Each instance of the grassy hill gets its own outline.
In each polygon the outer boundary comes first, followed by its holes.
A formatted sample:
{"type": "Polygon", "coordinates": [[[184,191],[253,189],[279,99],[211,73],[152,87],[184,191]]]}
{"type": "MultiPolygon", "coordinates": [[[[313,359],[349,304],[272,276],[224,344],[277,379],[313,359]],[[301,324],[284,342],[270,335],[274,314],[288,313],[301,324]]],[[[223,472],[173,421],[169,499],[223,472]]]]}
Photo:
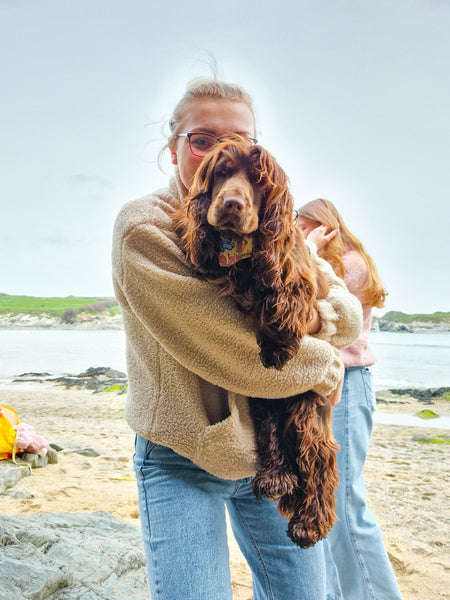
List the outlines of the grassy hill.
{"type": "MultiPolygon", "coordinates": [[[[41,297],[0,294],[0,315],[7,313],[14,315],[21,314],[29,314],[33,315],[46,314],[57,317],[62,317],[68,310],[74,313],[87,312],[95,313],[107,310],[112,316],[121,312],[115,297],[79,297],[75,296],[59,297],[41,297]]],[[[377,319],[386,323],[410,324],[419,321],[427,321],[433,323],[450,323],[450,312],[436,312],[432,314],[409,314],[398,311],[390,311],[377,319]]]]}
{"type": "Polygon", "coordinates": [[[381,318],[382,321],[388,321],[396,323],[400,323],[409,324],[418,321],[428,321],[434,323],[450,323],[450,312],[436,312],[432,314],[408,314],[398,311],[391,311],[384,314],[381,318]]]}
{"type": "Polygon", "coordinates": [[[106,310],[112,315],[119,313],[120,311],[118,304],[115,298],[107,297],[78,297],[74,296],[60,297],[45,297],[23,296],[0,294],[0,314],[10,313],[14,315],[19,314],[31,314],[35,315],[44,313],[53,316],[62,317],[67,310],[71,309],[76,313],[85,311],[94,313],[106,310]]]}

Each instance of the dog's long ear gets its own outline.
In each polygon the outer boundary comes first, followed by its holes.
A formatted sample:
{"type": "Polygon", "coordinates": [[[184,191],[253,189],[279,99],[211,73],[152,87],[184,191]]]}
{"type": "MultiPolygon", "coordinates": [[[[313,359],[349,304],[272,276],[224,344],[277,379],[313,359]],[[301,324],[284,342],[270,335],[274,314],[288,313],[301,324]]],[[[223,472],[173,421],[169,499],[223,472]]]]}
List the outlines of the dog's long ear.
{"type": "MultiPolygon", "coordinates": [[[[208,223],[207,218],[214,182],[214,172],[218,162],[225,154],[231,155],[237,140],[230,138],[218,144],[204,157],[195,174],[188,194],[184,199],[184,206],[175,212],[174,219],[178,233],[181,239],[182,247],[194,267],[204,274],[217,271],[217,250],[218,234],[208,223]]],[[[240,136],[236,136],[241,140],[240,136]]]]}
{"type": "Polygon", "coordinates": [[[292,279],[292,267],[290,255],[294,240],[293,235],[294,225],[294,219],[293,215],[294,203],[292,195],[289,189],[289,181],[286,174],[273,157],[262,146],[255,146],[249,151],[258,185],[263,189],[263,200],[261,208],[259,229],[261,233],[261,243],[259,249],[266,262],[265,274],[265,281],[268,287],[284,285],[292,279]],[[270,268],[267,262],[271,263],[270,268]]]}
{"type": "Polygon", "coordinates": [[[182,247],[193,266],[201,272],[205,272],[209,270],[208,266],[214,258],[216,251],[215,244],[216,236],[207,222],[207,215],[211,200],[214,168],[221,155],[219,150],[210,153],[204,158],[196,172],[188,194],[183,201],[183,206],[174,213],[174,220],[177,232],[180,237],[182,247]]]}
{"type": "Polygon", "coordinates": [[[259,175],[259,183],[263,187],[265,195],[265,210],[267,215],[273,219],[279,219],[281,228],[276,232],[281,236],[287,234],[287,228],[290,228],[293,223],[293,198],[289,190],[289,180],[287,175],[271,154],[261,146],[253,146],[250,151],[253,164],[259,175]],[[286,231],[282,230],[286,227],[286,231]]]}
{"type": "Polygon", "coordinates": [[[222,148],[218,145],[204,157],[194,176],[194,178],[189,191],[189,196],[201,194],[211,194],[214,177],[213,179],[214,170],[217,163],[222,154],[222,148]]]}
{"type": "Polygon", "coordinates": [[[263,191],[263,199],[260,216],[258,247],[253,257],[255,275],[259,280],[261,288],[271,289],[266,296],[266,302],[262,305],[257,336],[260,347],[263,364],[279,368],[297,352],[300,337],[306,333],[308,320],[315,303],[317,287],[311,261],[304,243],[300,240],[302,248],[297,247],[294,217],[294,202],[289,187],[288,177],[272,156],[261,147],[256,146],[250,150],[256,178],[263,191]]]}
{"type": "Polygon", "coordinates": [[[209,205],[209,195],[202,193],[194,195],[189,195],[189,200],[183,208],[175,213],[175,219],[176,229],[181,241],[181,246],[193,266],[201,272],[209,271],[207,265],[211,263],[215,264],[216,251],[215,242],[216,237],[210,227],[207,221],[207,216],[209,205]]]}

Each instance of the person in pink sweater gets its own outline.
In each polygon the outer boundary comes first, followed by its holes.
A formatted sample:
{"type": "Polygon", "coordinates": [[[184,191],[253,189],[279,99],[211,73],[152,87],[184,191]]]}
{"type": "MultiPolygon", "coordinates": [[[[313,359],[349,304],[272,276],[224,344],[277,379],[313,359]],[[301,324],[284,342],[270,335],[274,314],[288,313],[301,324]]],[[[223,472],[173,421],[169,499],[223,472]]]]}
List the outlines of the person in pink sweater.
{"type": "Polygon", "coordinates": [[[343,279],[349,291],[360,300],[363,310],[363,327],[359,338],[347,348],[341,350],[345,371],[341,400],[333,409],[333,433],[340,446],[338,454],[338,465],[340,481],[337,497],[337,520],[327,539],[326,550],[327,600],[402,600],[394,573],[384,546],[381,531],[372,513],[367,506],[363,472],[373,426],[373,416],[376,406],[372,375],[369,368],[375,363],[375,358],[368,345],[373,307],[383,307],[387,293],[380,281],[374,261],[365,250],[359,239],[351,233],[334,205],[329,200],[317,199],[302,206],[298,212],[297,224],[310,245],[315,244],[319,255],[331,264],[336,274],[343,279]]]}

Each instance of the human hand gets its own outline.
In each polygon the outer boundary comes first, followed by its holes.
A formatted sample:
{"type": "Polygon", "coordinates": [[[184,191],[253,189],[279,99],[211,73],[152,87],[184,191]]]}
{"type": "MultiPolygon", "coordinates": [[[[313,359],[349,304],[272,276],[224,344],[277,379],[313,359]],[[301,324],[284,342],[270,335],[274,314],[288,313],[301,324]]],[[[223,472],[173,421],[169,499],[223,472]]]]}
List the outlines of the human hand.
{"type": "Polygon", "coordinates": [[[335,390],[328,395],[328,399],[330,400],[332,407],[336,406],[339,402],[341,399],[343,385],[344,379],[344,370],[342,370],[342,374],[339,382],[335,390]]]}
{"type": "Polygon", "coordinates": [[[307,333],[308,335],[312,335],[318,333],[321,327],[321,322],[319,313],[317,309],[313,307],[310,314],[310,318],[307,327],[307,333]]]}
{"type": "Polygon", "coordinates": [[[338,229],[336,229],[327,234],[325,225],[321,225],[312,230],[307,236],[306,239],[311,242],[315,244],[318,250],[322,249],[323,247],[327,245],[329,241],[335,237],[338,233],[338,229]]]}

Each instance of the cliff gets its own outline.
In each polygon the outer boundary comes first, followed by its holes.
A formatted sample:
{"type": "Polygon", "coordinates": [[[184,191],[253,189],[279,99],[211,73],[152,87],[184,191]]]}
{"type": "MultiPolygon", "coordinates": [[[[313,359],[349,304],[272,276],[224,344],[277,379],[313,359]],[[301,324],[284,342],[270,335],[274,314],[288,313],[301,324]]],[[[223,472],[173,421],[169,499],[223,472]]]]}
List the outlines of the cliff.
{"type": "Polygon", "coordinates": [[[122,329],[122,318],[118,304],[115,298],[107,297],[78,297],[74,296],[60,297],[43,297],[10,295],[0,293],[0,329],[36,328],[79,329],[122,329]]]}
{"type": "Polygon", "coordinates": [[[373,317],[372,331],[408,332],[411,333],[424,333],[428,332],[433,333],[450,332],[450,313],[438,312],[431,314],[408,314],[398,311],[391,311],[380,317],[373,317]]]}

